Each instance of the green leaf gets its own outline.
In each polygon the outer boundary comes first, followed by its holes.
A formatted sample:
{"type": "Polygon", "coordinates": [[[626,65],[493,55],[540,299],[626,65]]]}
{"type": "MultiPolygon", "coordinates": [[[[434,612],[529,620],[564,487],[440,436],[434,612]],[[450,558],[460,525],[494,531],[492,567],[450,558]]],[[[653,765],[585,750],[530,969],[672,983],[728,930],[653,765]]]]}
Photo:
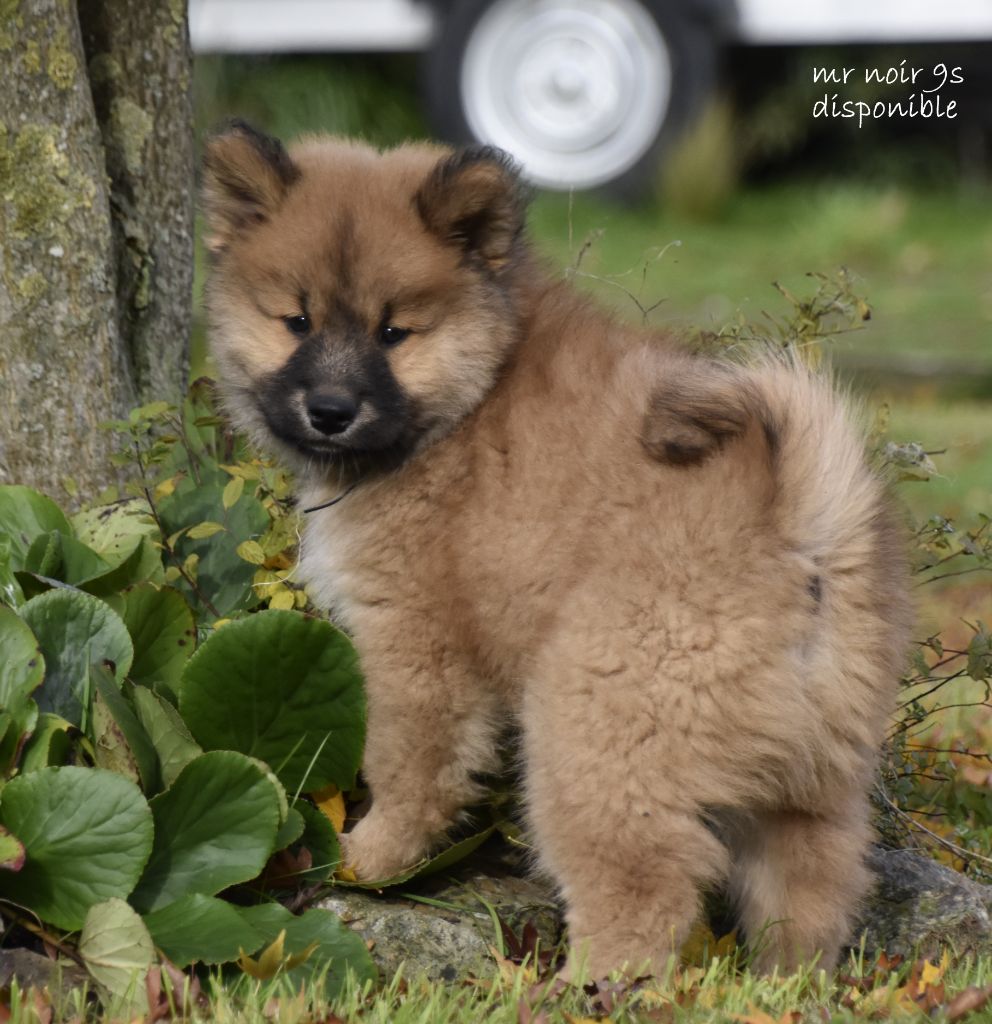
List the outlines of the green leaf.
{"type": "Polygon", "coordinates": [[[112,565],[119,565],[135,548],[139,538],[146,537],[154,541],[160,539],[159,531],[146,499],[133,498],[106,505],[99,505],[74,514],[71,523],[79,540],[101,555],[112,565]]]}
{"type": "MultiPolygon", "coordinates": [[[[199,486],[190,477],[181,481],[174,492],[159,503],[159,512],[166,535],[206,521],[225,521],[226,531],[200,540],[185,534],[176,540],[176,554],[183,563],[192,555],[198,556],[197,575],[198,588],[216,608],[219,618],[229,616],[232,612],[252,606],[256,601],[251,585],[254,568],[239,558],[235,550],[240,540],[260,535],[270,523],[268,513],[254,496],[246,493],[227,511],[223,504],[223,492],[230,477],[216,466],[208,472],[203,468],[199,486]]],[[[190,598],[195,607],[198,599],[192,592],[190,598]]]]}
{"type": "Polygon", "coordinates": [[[53,578],[77,587],[105,577],[113,571],[113,567],[102,557],[73,536],[53,532],[37,537],[26,555],[23,570],[41,577],[53,578]]]}
{"type": "Polygon", "coordinates": [[[88,971],[95,981],[116,998],[127,1002],[131,1013],[143,1014],[148,1010],[145,978],[155,959],[154,944],[145,923],[127,902],[119,898],[111,898],[90,908],[84,922],[78,949],[88,971]]]}
{"type": "Polygon", "coordinates": [[[93,747],[93,760],[97,767],[118,773],[140,785],[140,775],[136,761],[121,729],[117,724],[98,690],[93,693],[88,731],[93,747]]]}
{"type": "Polygon", "coordinates": [[[0,870],[16,872],[22,868],[25,858],[25,851],[22,843],[4,827],[0,826],[0,870]]]}
{"type": "Polygon", "coordinates": [[[135,686],[132,696],[136,713],[156,752],[163,786],[169,787],[188,764],[204,752],[193,740],[179,714],[173,706],[144,686],[135,686]]]}
{"type": "Polygon", "coordinates": [[[10,608],[0,606],[0,698],[0,708],[9,708],[25,701],[41,684],[44,674],[45,662],[37,641],[29,626],[10,608]]]}
{"type": "Polygon", "coordinates": [[[967,648],[967,672],[971,679],[977,682],[984,681],[992,678],[992,635],[983,622],[978,621],[975,634],[971,639],[967,648]]]}
{"type": "Polygon", "coordinates": [[[144,420],[151,420],[159,418],[174,408],[166,401],[159,400],[131,409],[129,413],[129,424],[136,425],[144,420]]]}
{"type": "Polygon", "coordinates": [[[42,768],[64,764],[71,748],[70,730],[73,728],[69,722],[59,716],[49,713],[43,713],[38,716],[38,720],[32,736],[25,747],[20,767],[21,774],[42,768]]]}
{"type": "Polygon", "coordinates": [[[263,936],[263,945],[268,945],[276,939],[281,931],[286,931],[284,952],[289,955],[301,953],[314,943],[318,946],[305,963],[283,975],[296,986],[326,970],[326,990],[330,999],[340,992],[349,970],[354,974],[359,984],[377,980],[378,972],[360,935],[350,929],[334,913],[315,908],[298,917],[277,903],[268,903],[257,906],[238,908],[237,912],[258,933],[263,936]]]}
{"type": "Polygon", "coordinates": [[[11,568],[16,571],[22,569],[25,555],[37,536],[54,531],[71,536],[72,529],[64,514],[52,500],[28,487],[16,485],[2,485],[0,489],[0,531],[9,535],[11,539],[11,568]]]}
{"type": "Polygon", "coordinates": [[[155,821],[155,845],[146,870],[131,900],[143,912],[155,911],[190,893],[212,895],[233,884],[250,880],[260,873],[273,848],[280,820],[277,793],[261,768],[251,760],[230,750],[203,754],[185,767],[171,787],[150,802],[155,821]]]}
{"type": "Polygon", "coordinates": [[[34,700],[29,699],[23,702],[9,707],[0,713],[0,778],[10,773],[20,758],[25,745],[36,729],[39,715],[38,707],[34,700]]]}
{"type": "Polygon", "coordinates": [[[231,904],[215,897],[198,894],[191,894],[145,916],[145,922],[156,946],[178,967],[184,968],[193,963],[220,964],[236,960],[240,950],[253,951],[263,945],[263,938],[231,904]]]}
{"type": "Polygon", "coordinates": [[[444,870],[465,859],[486,841],[493,833],[495,826],[490,826],[449,846],[433,857],[425,859],[392,877],[379,880],[351,882],[336,880],[335,884],[346,888],[379,889],[390,887],[432,875],[444,870]]]}
{"type": "Polygon", "coordinates": [[[236,549],[237,555],[243,560],[253,565],[262,565],[265,560],[265,552],[259,543],[254,540],[246,540],[238,545],[236,549]]]}
{"type": "Polygon", "coordinates": [[[305,823],[302,814],[295,808],[289,808],[286,819],[280,827],[275,840],[274,851],[281,851],[297,841],[303,834],[305,830],[305,823]]]}
{"type": "Polygon", "coordinates": [[[298,800],[294,807],[304,820],[305,828],[298,842],[292,843],[294,847],[304,847],[311,852],[312,867],[301,876],[305,882],[318,882],[327,880],[341,861],[340,849],[337,836],[331,823],[325,814],[305,800],[298,800]]]}
{"type": "Polygon", "coordinates": [[[229,624],[209,637],[185,667],[180,693],[180,710],[194,737],[206,749],[234,749],[267,762],[292,794],[305,782],[307,789],[319,789],[333,782],[343,790],[351,787],[360,761],[364,737],[364,694],[355,651],[347,637],[328,623],[288,611],[266,610],[229,624]]]}
{"type": "Polygon", "coordinates": [[[80,584],[81,589],[105,599],[128,587],[143,582],[160,584],[164,582],[165,574],[161,553],[155,542],[147,537],[141,537],[134,548],[121,563],[104,574],[80,584]]]}
{"type": "Polygon", "coordinates": [[[76,514],[71,520],[80,541],[101,555],[111,568],[107,573],[86,583],[85,590],[102,596],[107,596],[129,585],[144,580],[160,582],[164,574],[160,552],[156,545],[162,538],[146,500],[137,498],[95,507],[76,514]]]}
{"type": "Polygon", "coordinates": [[[130,588],[108,602],[122,618],[133,641],[135,655],[129,674],[133,682],[144,685],[164,687],[170,694],[177,695],[182,671],[195,646],[196,634],[194,615],[186,600],[178,590],[170,587],[158,588],[147,582],[130,588]]]}
{"type": "Polygon", "coordinates": [[[126,897],[135,885],[152,849],[152,813],[136,785],[121,776],[98,768],[48,767],[14,778],[0,792],[0,822],[20,839],[26,851],[25,866],[15,875],[0,874],[0,896],[34,911],[43,920],[63,930],[79,930],[90,907],[112,897],[126,897]]]}
{"type": "Polygon", "coordinates": [[[223,490],[222,495],[222,503],[225,510],[233,507],[241,497],[244,490],[245,482],[244,477],[235,477],[228,481],[223,490]]]}
{"type": "Polygon", "coordinates": [[[413,877],[418,878],[427,877],[445,870],[462,861],[482,845],[492,834],[495,826],[490,826],[453,844],[429,859],[416,873],[413,877]]]}
{"type": "Polygon", "coordinates": [[[97,766],[129,774],[131,764],[137,771],[143,791],[147,794],[157,793],[161,782],[158,753],[131,706],[106,666],[94,665],[91,669],[91,679],[95,686],[95,698],[99,697],[99,703],[94,702],[94,725],[92,738],[97,766]],[[111,718],[111,723],[104,722],[101,731],[98,713],[102,708],[111,718]],[[124,762],[123,768],[119,763],[122,758],[124,762]]]}
{"type": "Polygon", "coordinates": [[[132,643],[123,622],[105,603],[90,595],[78,591],[59,589],[36,596],[22,606],[19,613],[36,637],[45,660],[45,680],[37,698],[40,710],[53,712],[77,726],[83,725],[88,702],[90,665],[107,660],[114,663],[116,679],[122,680],[129,670],[133,656],[132,643]]]}
{"type": "Polygon", "coordinates": [[[12,540],[9,534],[0,531],[0,602],[15,608],[23,604],[25,598],[12,566],[12,540]]]}
{"type": "Polygon", "coordinates": [[[186,536],[192,540],[199,540],[211,537],[218,533],[222,532],[225,528],[223,524],[215,521],[204,521],[193,526],[188,530],[186,536]]]}
{"type": "Polygon", "coordinates": [[[50,532],[36,536],[24,556],[22,571],[45,577],[60,578],[62,564],[61,547],[58,541],[62,535],[55,531],[50,532]]]}

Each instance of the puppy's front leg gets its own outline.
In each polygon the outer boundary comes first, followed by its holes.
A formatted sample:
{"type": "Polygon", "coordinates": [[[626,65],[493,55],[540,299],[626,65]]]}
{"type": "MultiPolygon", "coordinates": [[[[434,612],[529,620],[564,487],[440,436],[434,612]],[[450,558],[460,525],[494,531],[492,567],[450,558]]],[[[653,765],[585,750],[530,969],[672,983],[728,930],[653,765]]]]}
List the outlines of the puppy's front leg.
{"type": "MultiPolygon", "coordinates": [[[[369,705],[363,773],[372,793],[372,810],[343,838],[342,859],[362,880],[386,879],[419,860],[428,850],[432,841],[451,825],[459,810],[480,795],[480,788],[471,775],[494,768],[498,722],[495,694],[485,691],[476,677],[439,641],[428,646],[420,636],[416,651],[400,650],[381,641],[368,647],[359,643],[369,705]]],[[[408,624],[402,634],[408,643],[413,632],[408,624]]]]}

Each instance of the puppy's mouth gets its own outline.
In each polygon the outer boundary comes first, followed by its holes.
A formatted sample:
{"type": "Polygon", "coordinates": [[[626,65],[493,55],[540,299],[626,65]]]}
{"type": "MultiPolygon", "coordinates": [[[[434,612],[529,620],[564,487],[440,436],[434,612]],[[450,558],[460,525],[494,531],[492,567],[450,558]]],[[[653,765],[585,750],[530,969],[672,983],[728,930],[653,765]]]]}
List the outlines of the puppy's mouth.
{"type": "Polygon", "coordinates": [[[308,423],[298,409],[266,407],[262,402],[260,409],[268,427],[275,438],[309,459],[329,467],[343,464],[366,471],[371,469],[392,467],[402,462],[415,448],[416,432],[407,418],[387,419],[371,407],[362,407],[352,423],[344,429],[332,434],[323,433],[308,423]]]}

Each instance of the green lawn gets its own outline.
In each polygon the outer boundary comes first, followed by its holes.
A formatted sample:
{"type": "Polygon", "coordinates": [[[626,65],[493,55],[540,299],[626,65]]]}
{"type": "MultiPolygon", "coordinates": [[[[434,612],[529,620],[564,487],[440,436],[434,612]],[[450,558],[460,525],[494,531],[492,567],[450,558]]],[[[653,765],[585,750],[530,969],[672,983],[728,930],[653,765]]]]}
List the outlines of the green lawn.
{"type": "MultiPolygon", "coordinates": [[[[958,361],[992,374],[992,226],[987,197],[949,191],[939,194],[875,188],[853,182],[792,182],[748,188],[732,197],[719,219],[699,222],[655,205],[632,210],[591,195],[541,195],[534,204],[531,223],[534,241],[557,262],[568,264],[593,232],[601,232],[582,258],[582,269],[607,277],[635,269],[622,280],[631,292],[642,288],[642,305],[664,300],[651,319],[658,324],[718,328],[740,311],[753,320],[764,310],[782,310],[782,300],[770,285],[777,280],[799,294],[809,288],[803,274],[847,267],[875,312],[864,330],[834,342],[839,361],[860,355],[958,361]],[[643,284],[639,268],[649,261],[643,284]],[[664,255],[651,259],[667,245],[664,255]]],[[[610,284],[605,287],[623,307],[636,314],[638,309],[610,284]]]]}
{"type": "MultiPolygon", "coordinates": [[[[705,967],[687,967],[655,979],[643,979],[633,987],[619,984],[601,985],[598,990],[562,984],[547,975],[537,980],[532,969],[500,959],[493,979],[465,978],[447,985],[396,976],[376,990],[348,985],[337,997],[330,997],[317,982],[297,990],[284,981],[256,982],[246,976],[222,984],[218,978],[203,985],[204,996],[186,1012],[185,1020],[251,1024],[475,1024],[705,1024],[834,1024],[883,1019],[896,1021],[963,1020],[970,1024],[992,1023],[992,990],[981,991],[992,982],[992,960],[981,960],[876,968],[856,956],[834,978],[809,968],[787,976],[760,977],[736,970],[732,962],[718,958],[705,967]]],[[[123,1006],[101,1013],[78,994],[57,994],[50,1004],[45,998],[15,992],[10,1000],[10,1024],[46,1024],[125,1021],[136,1017],[123,1006]]]]}

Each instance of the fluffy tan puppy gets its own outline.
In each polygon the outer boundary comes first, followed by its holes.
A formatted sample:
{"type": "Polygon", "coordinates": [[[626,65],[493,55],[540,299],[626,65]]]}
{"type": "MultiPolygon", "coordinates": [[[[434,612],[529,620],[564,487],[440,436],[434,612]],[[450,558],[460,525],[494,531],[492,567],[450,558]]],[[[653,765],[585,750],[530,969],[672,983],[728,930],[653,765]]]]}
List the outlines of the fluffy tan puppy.
{"type": "Polygon", "coordinates": [[[747,935],[763,939],[762,965],[792,965],[817,953],[832,966],[870,879],[863,862],[870,834],[867,792],[908,636],[902,538],[843,404],[820,377],[778,361],[747,368],[693,357],[664,336],[623,324],[544,269],[532,254],[524,234],[524,196],[510,160],[487,147],[458,152],[418,144],[386,152],[330,138],[309,138],[290,148],[235,122],[207,145],[205,196],[213,261],[209,292],[214,354],[231,418],[295,469],[304,508],[344,498],[305,517],[301,576],[354,635],[368,685],[368,734],[363,770],[373,796],[371,811],[344,840],[346,860],[366,879],[384,878],[421,857],[478,793],[477,774],[493,768],[497,733],[511,715],[522,728],[530,828],[543,865],[561,888],[573,951],[596,977],[623,965],[660,967],[688,933],[707,885],[728,884],[747,935]]]}

